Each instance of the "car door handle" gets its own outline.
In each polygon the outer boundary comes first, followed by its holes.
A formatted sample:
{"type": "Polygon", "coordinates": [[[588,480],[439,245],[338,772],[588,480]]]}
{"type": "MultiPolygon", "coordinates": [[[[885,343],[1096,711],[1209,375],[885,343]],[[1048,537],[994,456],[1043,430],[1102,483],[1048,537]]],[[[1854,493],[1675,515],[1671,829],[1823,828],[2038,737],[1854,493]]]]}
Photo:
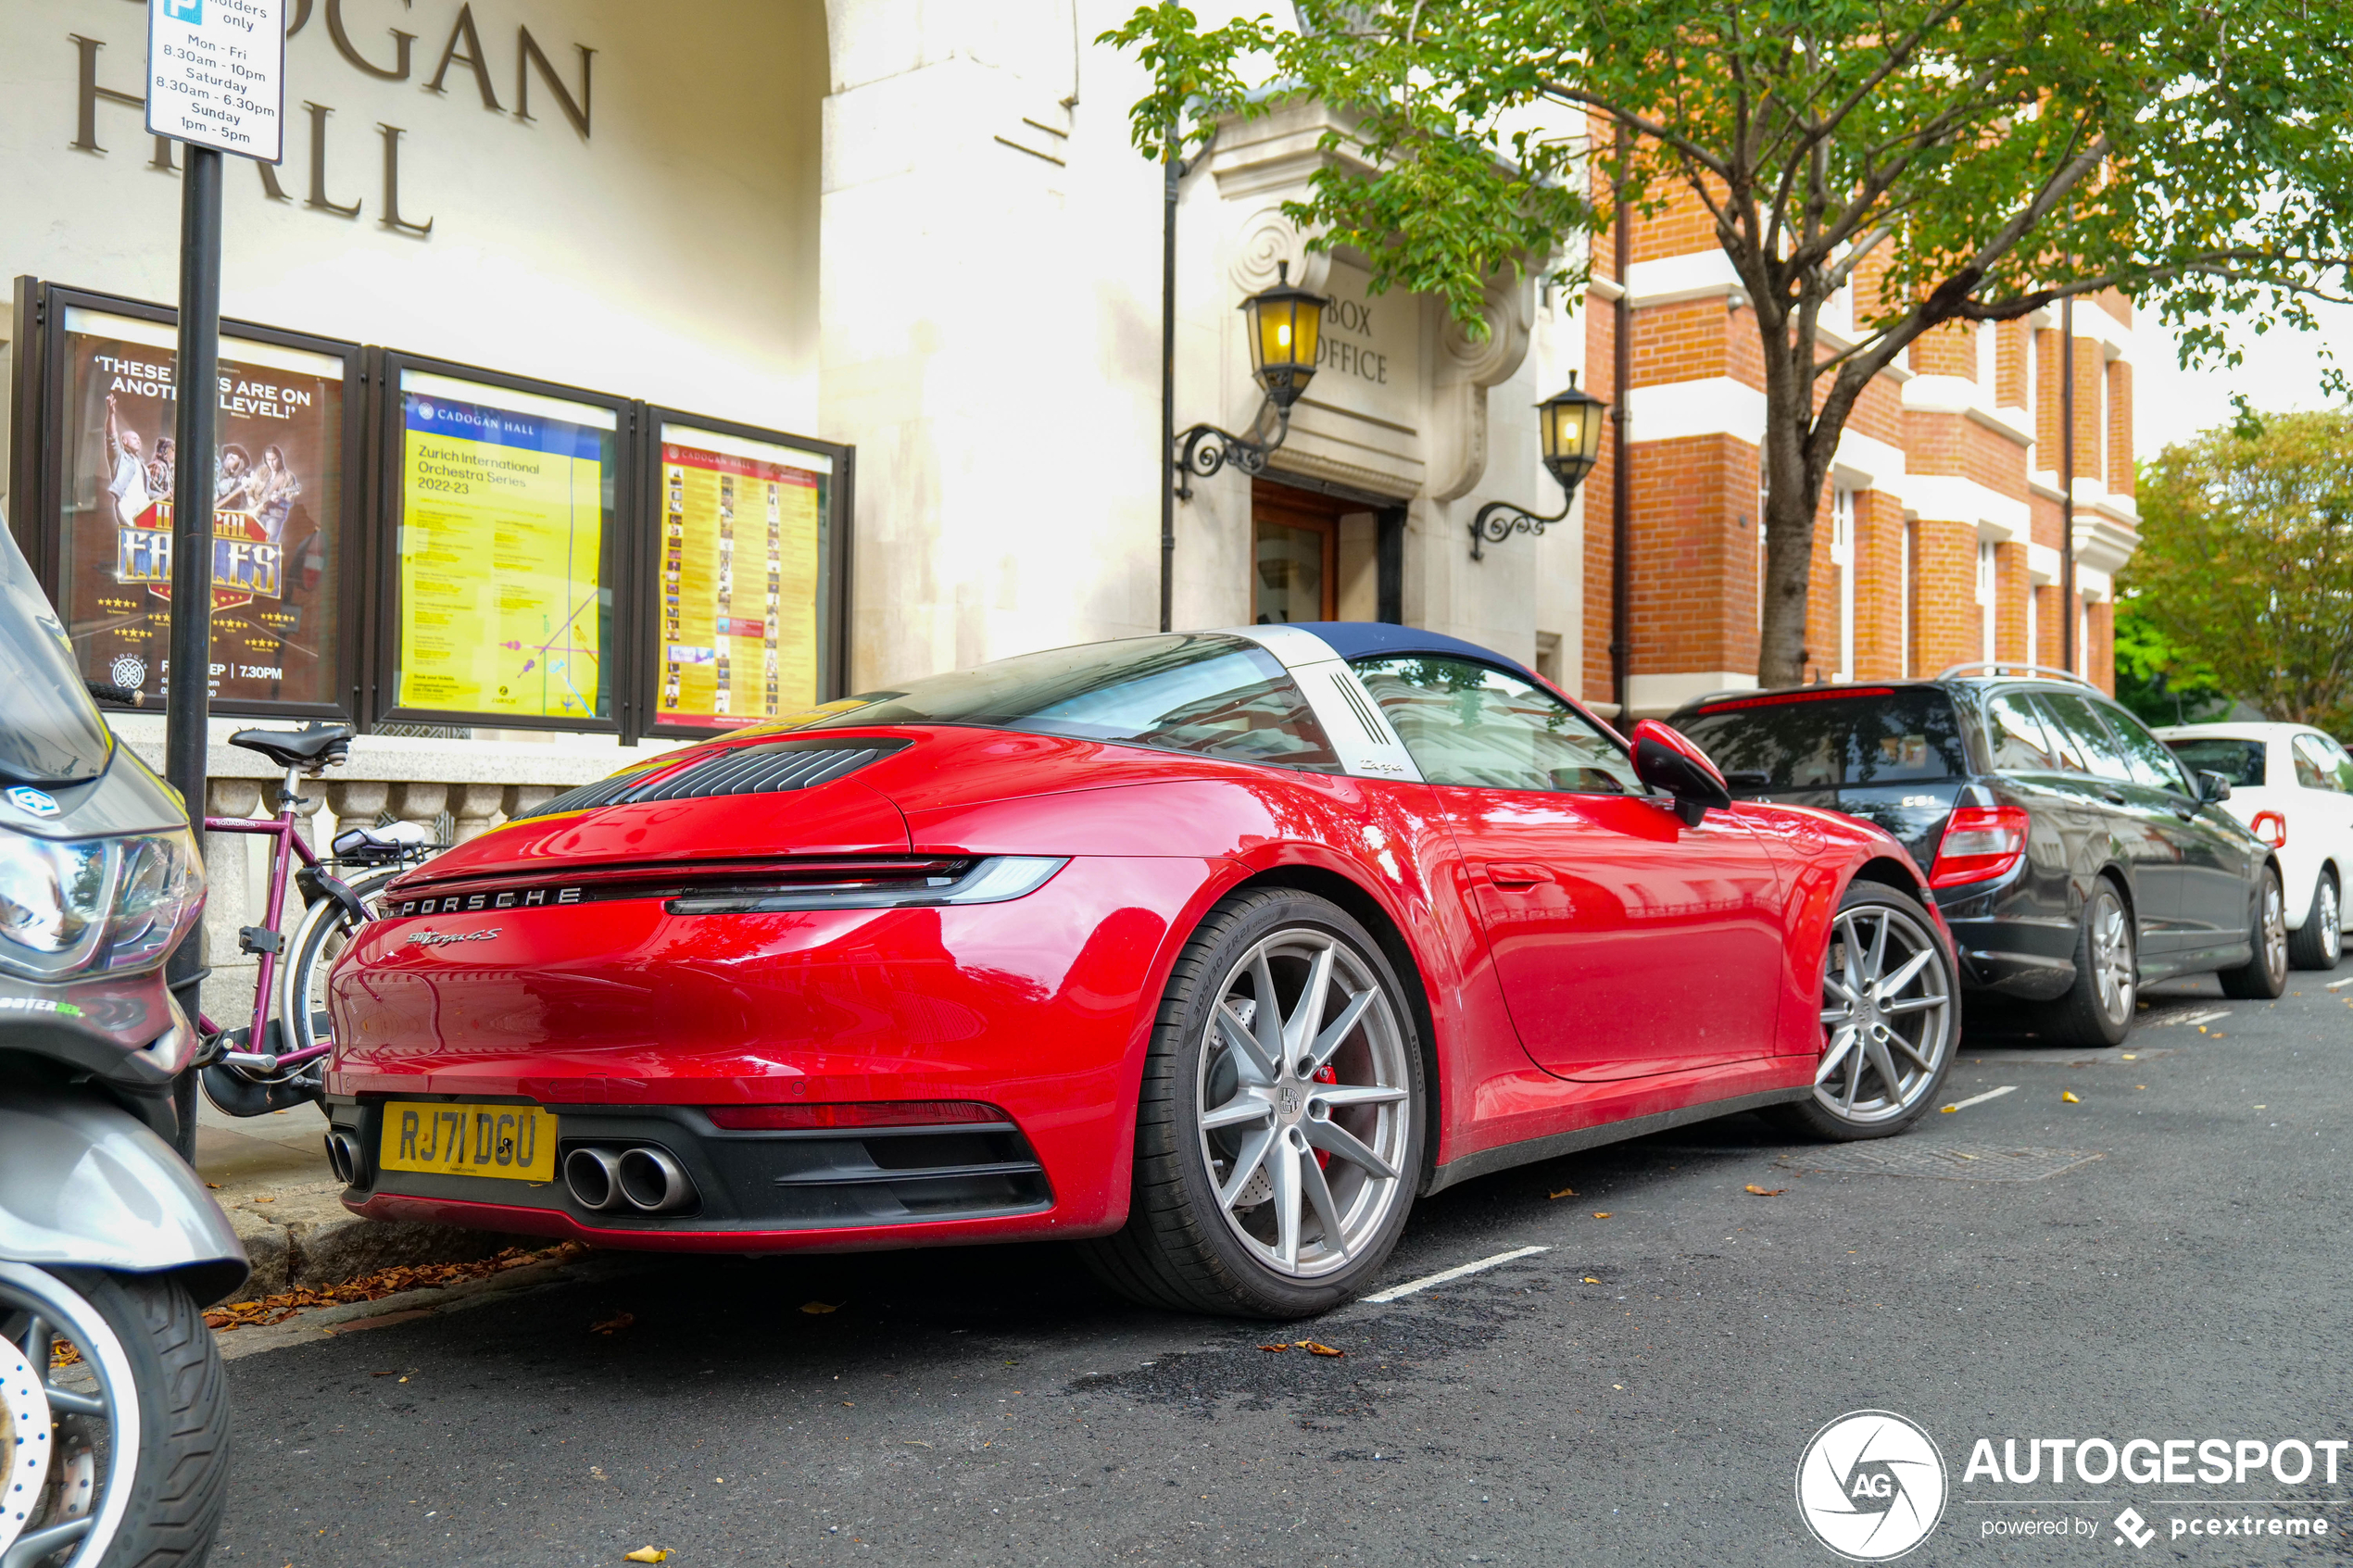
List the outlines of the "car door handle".
{"type": "Polygon", "coordinates": [[[1491,882],[1499,888],[1524,889],[1540,885],[1552,880],[1550,872],[1541,867],[1524,863],[1499,863],[1490,862],[1484,868],[1491,882]]]}

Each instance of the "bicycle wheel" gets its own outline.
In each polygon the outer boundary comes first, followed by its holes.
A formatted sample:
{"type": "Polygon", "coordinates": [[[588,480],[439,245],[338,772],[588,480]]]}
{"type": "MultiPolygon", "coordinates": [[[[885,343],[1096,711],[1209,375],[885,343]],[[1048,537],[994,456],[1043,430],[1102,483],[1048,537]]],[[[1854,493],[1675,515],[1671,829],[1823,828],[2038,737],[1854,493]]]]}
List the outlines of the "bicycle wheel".
{"type": "MultiPolygon", "coordinates": [[[[326,1005],[326,981],[333,962],[348,944],[357,924],[337,900],[322,899],[309,909],[295,935],[281,983],[279,1008],[284,1050],[290,1055],[327,1042],[333,1037],[326,1005]]],[[[384,887],[409,867],[400,866],[371,871],[347,880],[346,884],[372,915],[379,913],[375,901],[384,887]]]]}

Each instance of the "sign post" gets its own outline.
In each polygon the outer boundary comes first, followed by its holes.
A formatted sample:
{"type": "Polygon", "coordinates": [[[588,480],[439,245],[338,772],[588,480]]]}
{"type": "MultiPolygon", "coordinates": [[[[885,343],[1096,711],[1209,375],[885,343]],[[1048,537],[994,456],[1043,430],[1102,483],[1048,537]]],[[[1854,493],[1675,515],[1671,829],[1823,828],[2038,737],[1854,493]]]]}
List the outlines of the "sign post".
{"type": "MultiPolygon", "coordinates": [[[[151,132],[182,141],[185,154],[178,329],[172,538],[172,613],[166,694],[166,776],[184,800],[192,831],[201,845],[206,812],[220,269],[222,154],[233,153],[273,164],[281,161],[285,39],[284,0],[150,0],[145,119],[151,132]]],[[[192,1026],[198,1018],[204,966],[199,922],[170,957],[166,978],[192,1026]]],[[[195,1080],[185,1073],[174,1086],[180,1153],[193,1159],[195,1135],[195,1080]]]]}

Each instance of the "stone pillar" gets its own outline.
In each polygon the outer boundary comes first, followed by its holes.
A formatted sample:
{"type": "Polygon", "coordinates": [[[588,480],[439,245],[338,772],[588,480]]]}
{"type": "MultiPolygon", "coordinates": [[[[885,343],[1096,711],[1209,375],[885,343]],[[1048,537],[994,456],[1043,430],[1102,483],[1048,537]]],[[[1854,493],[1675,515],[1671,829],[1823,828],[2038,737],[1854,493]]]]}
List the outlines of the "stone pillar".
{"type": "Polygon", "coordinates": [[[509,821],[532,812],[562,792],[555,785],[507,785],[504,792],[503,809],[509,821]]]}
{"type": "Polygon", "coordinates": [[[452,844],[462,844],[488,831],[495,824],[502,807],[507,786],[497,784],[472,783],[448,786],[448,802],[447,808],[456,820],[452,844]]]}
{"type": "Polygon", "coordinates": [[[452,786],[446,784],[426,782],[405,782],[392,784],[386,808],[398,819],[437,833],[439,816],[448,809],[452,786]]]}

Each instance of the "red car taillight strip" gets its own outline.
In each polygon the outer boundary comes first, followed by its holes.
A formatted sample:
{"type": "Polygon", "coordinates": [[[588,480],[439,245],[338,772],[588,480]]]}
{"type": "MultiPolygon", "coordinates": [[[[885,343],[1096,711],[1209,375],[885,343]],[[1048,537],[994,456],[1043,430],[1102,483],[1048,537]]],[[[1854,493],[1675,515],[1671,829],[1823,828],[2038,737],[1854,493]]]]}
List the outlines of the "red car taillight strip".
{"type": "Polygon", "coordinates": [[[949,1126],[1012,1126],[1012,1118],[997,1107],[980,1102],[936,1101],[888,1101],[719,1107],[704,1108],[714,1126],[730,1131],[786,1131],[949,1126]]]}
{"type": "Polygon", "coordinates": [[[738,890],[812,891],[946,884],[964,875],[975,863],[967,858],[863,858],[770,859],[684,865],[640,863],[584,868],[559,877],[541,871],[438,880],[422,877],[409,879],[390,889],[384,910],[394,916],[531,908],[627,898],[669,897],[738,890]]]}
{"type": "Polygon", "coordinates": [[[2011,804],[1993,807],[1963,806],[1953,810],[1945,825],[1930,880],[1932,887],[1943,888],[1993,880],[2010,872],[2024,857],[2032,822],[2026,809],[2011,804]]]}

